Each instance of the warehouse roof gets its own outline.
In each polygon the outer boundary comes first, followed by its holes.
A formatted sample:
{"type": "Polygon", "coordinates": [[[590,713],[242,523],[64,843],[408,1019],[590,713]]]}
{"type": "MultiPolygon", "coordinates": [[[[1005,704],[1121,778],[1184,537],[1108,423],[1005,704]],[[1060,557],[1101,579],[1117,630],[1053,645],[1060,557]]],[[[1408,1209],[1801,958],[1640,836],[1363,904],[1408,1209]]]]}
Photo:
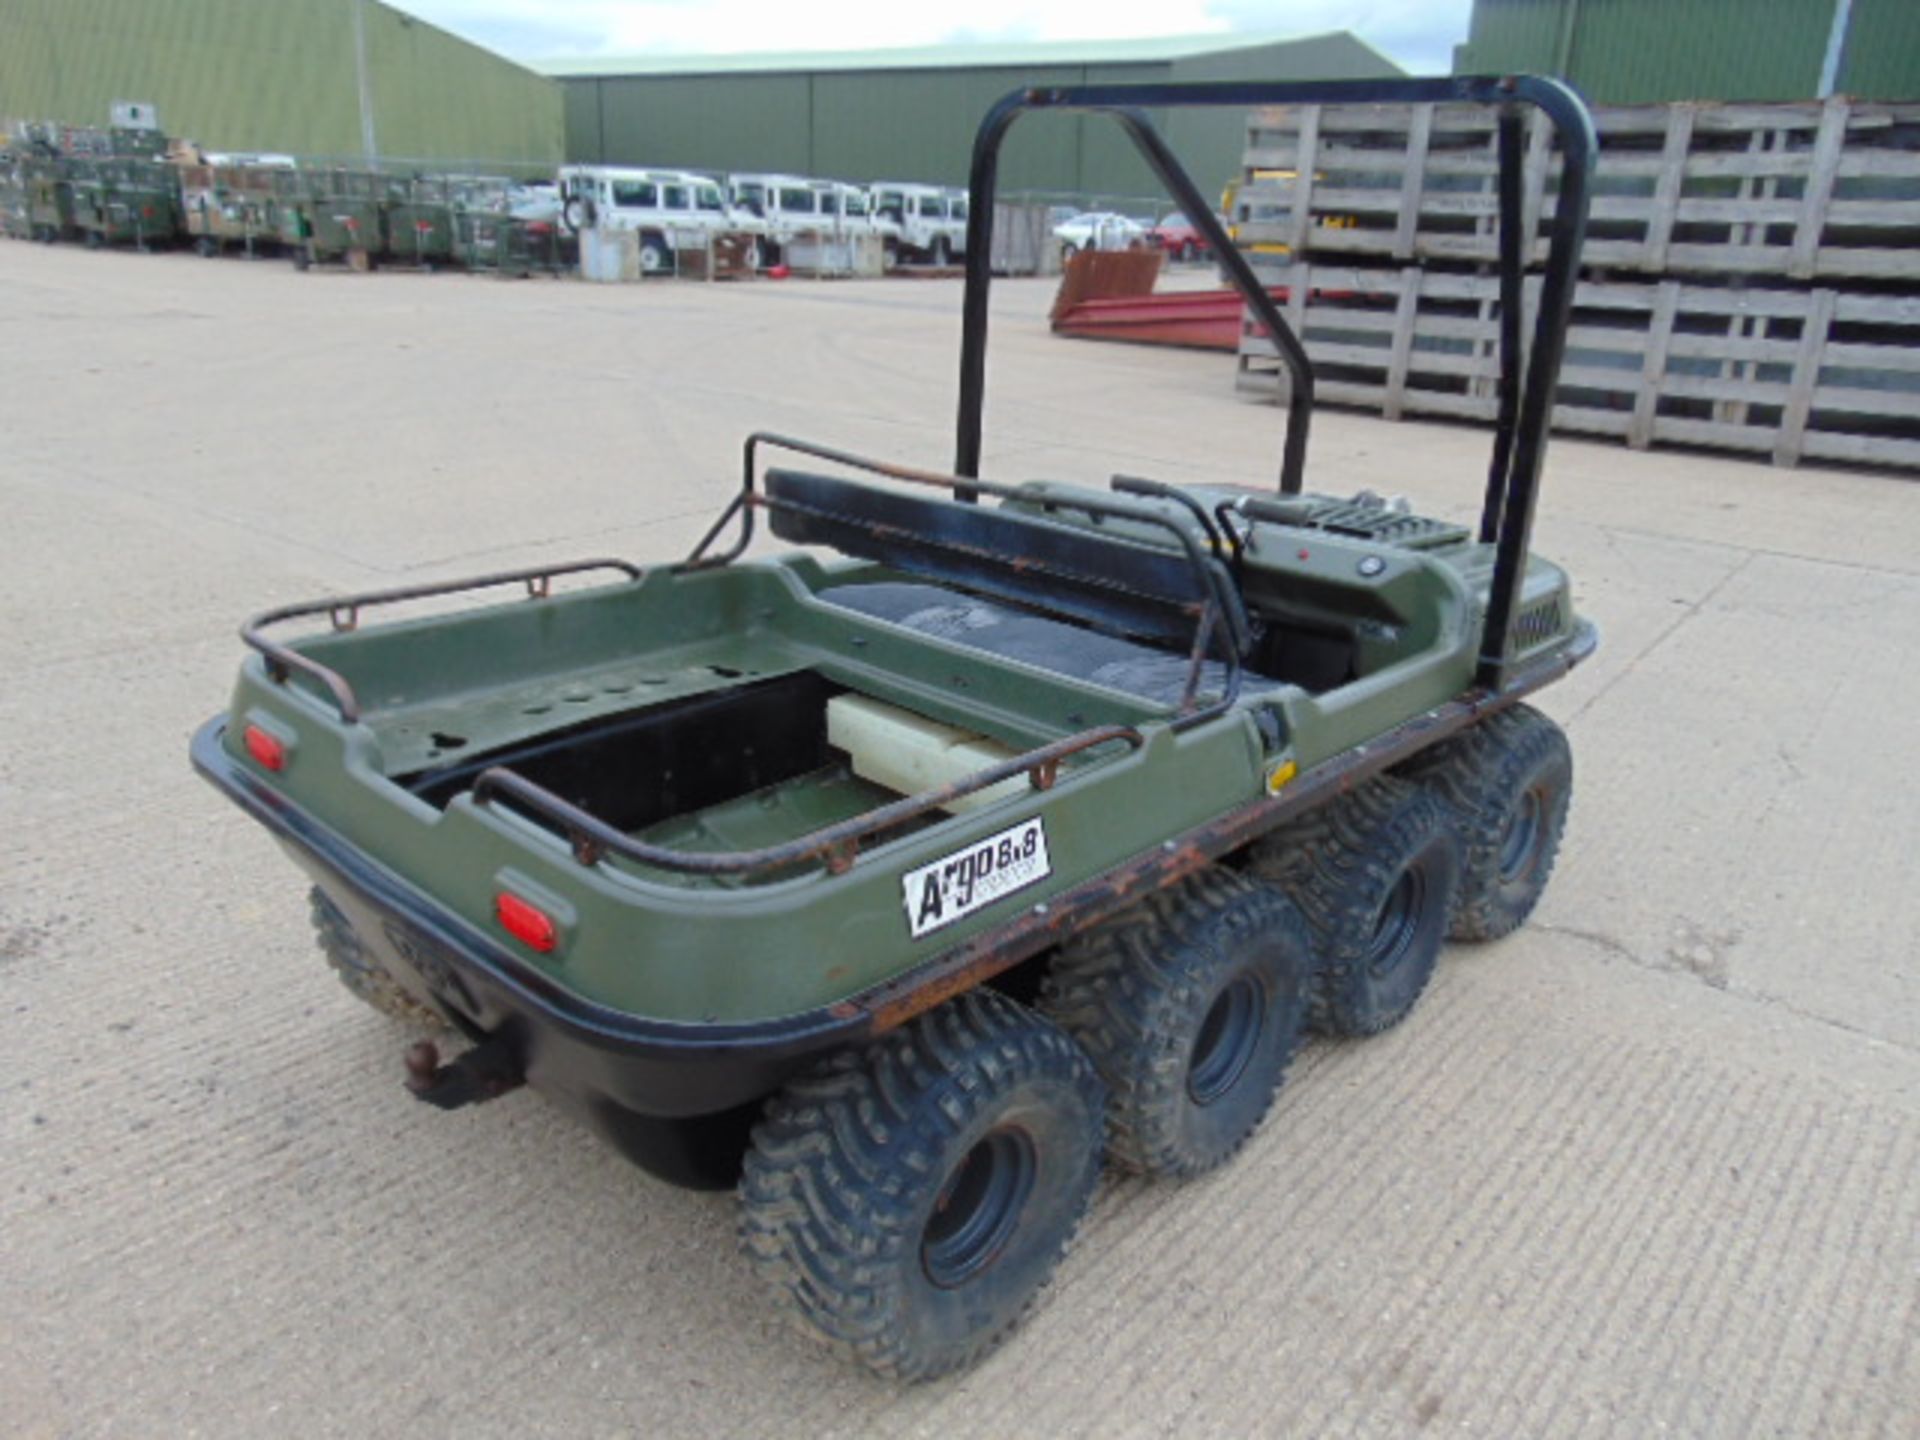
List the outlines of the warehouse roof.
{"type": "Polygon", "coordinates": [[[1342,37],[1364,46],[1365,42],[1343,30],[1310,34],[1222,32],[1188,36],[1037,42],[973,43],[904,48],[839,51],[800,51],[721,54],[658,54],[551,58],[527,61],[529,68],[554,78],[580,77],[1007,67],[1061,64],[1122,64],[1177,60],[1202,55],[1342,37]]]}

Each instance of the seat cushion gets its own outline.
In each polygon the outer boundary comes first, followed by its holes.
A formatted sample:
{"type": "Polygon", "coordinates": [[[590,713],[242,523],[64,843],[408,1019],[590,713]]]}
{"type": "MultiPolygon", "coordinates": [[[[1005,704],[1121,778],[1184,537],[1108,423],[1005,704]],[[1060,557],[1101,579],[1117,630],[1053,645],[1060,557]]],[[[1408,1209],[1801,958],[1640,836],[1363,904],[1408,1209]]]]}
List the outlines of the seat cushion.
{"type": "MultiPolygon", "coordinates": [[[[1170,707],[1179,704],[1189,671],[1186,657],[933,585],[899,582],[841,585],[819,592],[820,600],[930,636],[1170,707]]],[[[1203,661],[1200,692],[1217,695],[1224,691],[1227,671],[1223,662],[1203,661]]],[[[1243,693],[1277,688],[1279,682],[1244,672],[1243,693]]]]}

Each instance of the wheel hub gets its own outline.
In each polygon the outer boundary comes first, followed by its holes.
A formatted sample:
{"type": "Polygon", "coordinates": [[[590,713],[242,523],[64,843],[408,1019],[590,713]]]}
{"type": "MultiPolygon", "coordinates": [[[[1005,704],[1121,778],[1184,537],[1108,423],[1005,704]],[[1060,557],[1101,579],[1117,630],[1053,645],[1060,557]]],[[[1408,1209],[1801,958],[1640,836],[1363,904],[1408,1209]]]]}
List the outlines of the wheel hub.
{"type": "Polygon", "coordinates": [[[922,1264],[929,1281],[942,1288],[956,1288],[978,1275],[996,1260],[1015,1229],[1038,1174],[1038,1154],[1032,1138],[1022,1129],[1006,1125],[979,1139],[949,1175],[922,1233],[922,1264]]]}
{"type": "Polygon", "coordinates": [[[1426,884],[1423,872],[1417,864],[1408,867],[1398,878],[1378,913],[1366,960],[1369,972],[1378,978],[1389,974],[1403,962],[1413,946],[1425,907],[1426,884]]]}
{"type": "Polygon", "coordinates": [[[1506,819],[1499,843],[1499,876],[1502,883],[1509,883],[1524,877],[1533,865],[1542,829],[1544,802],[1538,789],[1528,789],[1506,819]]]}
{"type": "Polygon", "coordinates": [[[1196,1035],[1189,1062],[1186,1090],[1195,1105],[1208,1106],[1233,1089],[1257,1049],[1265,1019],[1265,994],[1255,978],[1245,974],[1235,977],[1213,1001],[1196,1035]]]}

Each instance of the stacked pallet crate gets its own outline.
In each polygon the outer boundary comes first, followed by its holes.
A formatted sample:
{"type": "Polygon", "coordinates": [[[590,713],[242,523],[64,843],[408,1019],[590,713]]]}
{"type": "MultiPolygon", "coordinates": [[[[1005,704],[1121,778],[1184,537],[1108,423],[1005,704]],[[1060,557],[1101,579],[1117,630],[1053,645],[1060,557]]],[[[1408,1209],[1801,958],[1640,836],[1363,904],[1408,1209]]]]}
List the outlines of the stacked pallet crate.
{"type": "MultiPolygon", "coordinates": [[[[1920,104],[1870,104],[1839,98],[1811,104],[1683,104],[1598,110],[1601,151],[1580,286],[1553,420],[1559,429],[1620,437],[1636,448],[1667,441],[1765,453],[1782,465],[1809,458],[1920,468],[1920,104]]],[[[1322,399],[1374,408],[1390,418],[1416,413],[1493,419],[1498,329],[1494,116],[1483,110],[1428,105],[1387,107],[1304,106],[1254,111],[1235,215],[1239,242],[1267,283],[1289,287],[1288,315],[1315,361],[1322,399]]],[[[1524,172],[1525,222],[1535,264],[1544,257],[1559,163],[1544,120],[1531,116],[1524,172]]],[[[1240,344],[1239,385],[1282,395],[1273,343],[1248,320],[1240,344]]]]}

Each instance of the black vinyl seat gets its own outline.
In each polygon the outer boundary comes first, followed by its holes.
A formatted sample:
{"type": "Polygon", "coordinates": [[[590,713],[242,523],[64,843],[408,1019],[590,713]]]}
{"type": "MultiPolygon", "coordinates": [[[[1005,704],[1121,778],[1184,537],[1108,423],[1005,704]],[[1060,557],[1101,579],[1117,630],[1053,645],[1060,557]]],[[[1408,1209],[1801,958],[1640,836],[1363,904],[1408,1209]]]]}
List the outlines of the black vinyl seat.
{"type": "MultiPolygon", "coordinates": [[[[902,582],[877,582],[836,586],[819,592],[819,598],[836,606],[973,649],[1171,707],[1179,704],[1188,678],[1188,657],[1019,610],[942,586],[902,582]]],[[[1203,696],[1224,694],[1228,668],[1218,660],[1203,661],[1199,690],[1203,696]]],[[[1242,694],[1275,689],[1282,683],[1250,672],[1243,672],[1242,694]]]]}

